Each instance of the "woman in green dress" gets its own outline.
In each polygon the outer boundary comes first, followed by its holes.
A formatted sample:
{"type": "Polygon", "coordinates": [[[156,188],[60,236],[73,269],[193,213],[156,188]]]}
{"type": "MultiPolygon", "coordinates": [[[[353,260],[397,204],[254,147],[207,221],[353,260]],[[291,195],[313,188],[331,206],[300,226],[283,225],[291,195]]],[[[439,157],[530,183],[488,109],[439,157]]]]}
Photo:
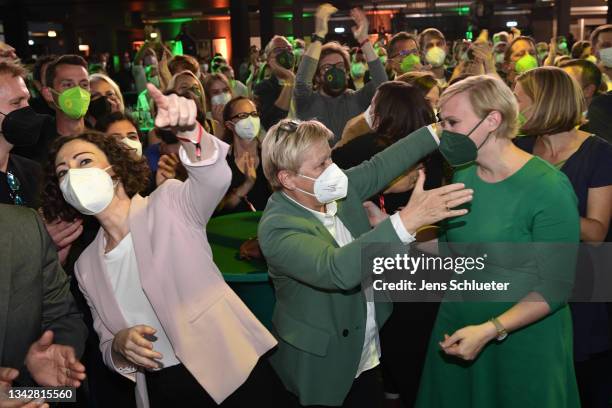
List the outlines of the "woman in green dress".
{"type": "Polygon", "coordinates": [[[512,142],[517,130],[518,106],[512,91],[499,80],[488,76],[475,76],[456,83],[445,91],[439,103],[443,131],[440,150],[450,164],[457,167],[453,181],[475,190],[469,213],[454,219],[444,226],[441,240],[452,246],[468,247],[487,254],[484,273],[463,277],[510,282],[517,300],[442,302],[432,334],[416,406],[422,408],[452,407],[491,408],[509,407],[567,408],[580,406],[572,358],[572,321],[566,300],[573,288],[576,244],[579,239],[579,220],[575,195],[567,178],[545,161],[519,149],[512,142]]]}

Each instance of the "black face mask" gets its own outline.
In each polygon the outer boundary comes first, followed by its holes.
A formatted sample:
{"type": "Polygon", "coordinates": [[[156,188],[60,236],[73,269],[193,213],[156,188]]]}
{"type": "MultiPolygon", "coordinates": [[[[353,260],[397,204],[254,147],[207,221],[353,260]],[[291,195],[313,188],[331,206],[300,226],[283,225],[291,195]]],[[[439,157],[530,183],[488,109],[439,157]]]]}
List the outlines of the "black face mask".
{"type": "Polygon", "coordinates": [[[5,117],[2,123],[2,133],[7,142],[15,146],[29,146],[37,143],[40,136],[45,117],[44,115],[40,115],[33,110],[29,105],[6,114],[0,112],[5,117]]]}
{"type": "Polygon", "coordinates": [[[336,67],[332,67],[324,73],[322,86],[325,93],[333,97],[339,96],[344,93],[347,87],[346,80],[346,72],[343,70],[336,67]]]}
{"type": "Polygon", "coordinates": [[[112,112],[112,106],[110,102],[106,97],[103,96],[96,99],[90,101],[87,114],[90,115],[98,121],[99,120],[112,112]]]}

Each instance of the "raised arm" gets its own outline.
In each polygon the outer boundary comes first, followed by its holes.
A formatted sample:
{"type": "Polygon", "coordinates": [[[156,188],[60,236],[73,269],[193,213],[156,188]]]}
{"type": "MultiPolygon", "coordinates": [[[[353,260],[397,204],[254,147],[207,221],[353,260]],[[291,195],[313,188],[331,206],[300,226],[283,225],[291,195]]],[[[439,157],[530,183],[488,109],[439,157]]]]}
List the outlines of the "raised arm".
{"type": "Polygon", "coordinates": [[[193,101],[176,95],[164,96],[154,85],[148,84],[148,89],[158,108],[158,112],[155,121],[156,127],[161,128],[171,127],[178,131],[177,137],[181,142],[179,156],[188,173],[188,179],[183,183],[171,179],[161,186],[173,190],[166,196],[170,197],[171,205],[184,214],[187,220],[201,227],[205,226],[217,205],[223,197],[231,182],[231,171],[225,159],[228,149],[228,145],[207,132],[196,121],[196,106],[193,101]]]}
{"type": "Polygon", "coordinates": [[[369,25],[367,17],[361,8],[353,8],[351,11],[351,16],[356,25],[352,29],[354,37],[360,46],[368,63],[371,79],[364,87],[357,91],[355,95],[359,99],[359,103],[364,111],[370,103],[378,87],[387,80],[387,76],[384,67],[372,45],[369,39],[368,33],[369,29],[369,25]]]}
{"type": "MultiPolygon", "coordinates": [[[[296,100],[297,105],[305,103],[304,98],[308,97],[312,94],[313,84],[313,78],[316,72],[321,51],[322,43],[319,39],[314,39],[306,51],[299,65],[296,77],[296,83],[294,93],[296,100]]],[[[330,16],[338,10],[335,7],[327,3],[319,6],[315,14],[315,33],[317,37],[323,38],[327,35],[328,29],[328,23],[330,16]]]]}

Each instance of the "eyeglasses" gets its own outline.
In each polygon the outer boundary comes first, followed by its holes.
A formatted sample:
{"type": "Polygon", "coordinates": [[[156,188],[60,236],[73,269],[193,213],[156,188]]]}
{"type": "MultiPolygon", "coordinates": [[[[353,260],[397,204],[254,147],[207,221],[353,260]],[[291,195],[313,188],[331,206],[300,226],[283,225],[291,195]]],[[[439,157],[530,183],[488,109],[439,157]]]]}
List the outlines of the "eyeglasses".
{"type": "Polygon", "coordinates": [[[287,136],[292,133],[296,132],[299,127],[300,123],[296,121],[292,120],[288,120],[279,125],[276,131],[275,140],[275,142],[278,142],[279,134],[280,136],[281,132],[285,132],[285,136],[287,136]]]}
{"type": "Polygon", "coordinates": [[[320,67],[320,71],[324,73],[326,72],[333,67],[334,67],[338,69],[345,70],[345,67],[344,62],[339,62],[335,64],[327,64],[323,65],[320,67]]]}
{"type": "Polygon", "coordinates": [[[289,47],[277,47],[273,49],[272,48],[272,52],[275,56],[276,55],[285,51],[292,52],[292,48],[288,46],[289,47]]]}
{"type": "Polygon", "coordinates": [[[239,113],[231,117],[230,120],[232,120],[236,118],[238,118],[241,120],[246,119],[250,116],[254,118],[258,118],[259,116],[258,112],[256,111],[249,112],[251,113],[243,112],[239,113]]]}
{"type": "Polygon", "coordinates": [[[23,199],[19,193],[21,185],[17,177],[11,172],[7,170],[7,182],[10,190],[9,195],[13,201],[15,205],[23,205],[25,204],[23,199]]]}
{"type": "Polygon", "coordinates": [[[389,58],[394,59],[395,59],[399,57],[403,57],[414,54],[418,54],[418,50],[414,49],[410,50],[403,50],[396,54],[392,57],[389,58]]]}

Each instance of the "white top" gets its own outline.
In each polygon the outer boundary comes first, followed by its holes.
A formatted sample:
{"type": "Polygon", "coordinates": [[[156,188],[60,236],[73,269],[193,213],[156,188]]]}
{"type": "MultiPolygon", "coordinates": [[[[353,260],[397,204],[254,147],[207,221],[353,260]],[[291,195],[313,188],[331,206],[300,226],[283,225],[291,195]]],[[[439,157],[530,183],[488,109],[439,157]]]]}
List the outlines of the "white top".
{"type": "MultiPolygon", "coordinates": [[[[162,354],[161,364],[164,369],[181,363],[176,357],[172,346],[151,304],[143,291],[140,279],[136,256],[131,235],[129,232],[114,249],[104,255],[104,259],[109,279],[119,307],[129,327],[140,325],[146,325],[156,329],[155,339],[149,338],[153,343],[154,350],[162,354]]],[[[137,369],[133,367],[129,369],[121,369],[122,372],[133,372],[137,369]]]]}
{"type": "MultiPolygon", "coordinates": [[[[356,379],[362,373],[379,365],[381,354],[378,328],[376,323],[375,306],[374,302],[370,302],[366,301],[366,323],[364,344],[358,368],[355,377],[356,379]]],[[[355,240],[350,232],[336,215],[337,209],[337,202],[332,202],[325,205],[326,213],[319,212],[306,207],[285,194],[287,198],[299,205],[314,215],[325,227],[336,241],[339,246],[344,246],[355,240]]],[[[401,241],[406,244],[414,241],[416,239],[407,232],[400,218],[398,213],[391,216],[391,221],[396,232],[401,241]]],[[[372,286],[366,287],[366,299],[373,299],[372,286]]]]}

